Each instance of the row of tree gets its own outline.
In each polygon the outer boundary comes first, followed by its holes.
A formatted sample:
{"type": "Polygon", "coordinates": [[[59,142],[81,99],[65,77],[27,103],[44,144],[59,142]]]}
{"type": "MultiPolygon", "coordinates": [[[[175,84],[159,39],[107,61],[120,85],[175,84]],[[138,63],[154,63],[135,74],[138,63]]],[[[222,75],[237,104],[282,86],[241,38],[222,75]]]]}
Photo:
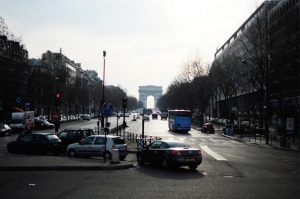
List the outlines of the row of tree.
{"type": "MultiPolygon", "coordinates": [[[[37,110],[36,114],[40,114],[46,110],[49,116],[55,111],[55,108],[60,110],[65,115],[85,113],[93,113],[98,114],[103,100],[103,89],[104,87],[104,101],[113,105],[115,111],[122,110],[122,98],[126,97],[128,100],[128,110],[137,109],[139,106],[138,100],[133,96],[126,94],[126,90],[121,88],[120,86],[106,85],[103,87],[102,81],[96,81],[88,77],[87,75],[79,76],[74,75],[74,71],[67,67],[65,57],[58,53],[44,53],[38,60],[28,59],[28,53],[21,37],[16,37],[12,32],[8,31],[8,27],[3,17],[0,17],[0,34],[1,38],[0,59],[0,69],[1,73],[0,84],[0,107],[7,111],[14,106],[25,109],[25,103],[30,103],[30,110],[37,110]],[[61,96],[60,104],[55,104],[55,94],[60,92],[61,96]],[[22,99],[17,103],[16,98],[22,99]]],[[[9,112],[4,116],[0,116],[5,118],[9,117],[9,112]]]]}
{"type": "MultiPolygon", "coordinates": [[[[206,113],[209,107],[214,111],[213,116],[217,118],[217,111],[222,109],[221,101],[225,102],[225,110],[221,113],[221,117],[230,118],[231,107],[236,107],[249,113],[259,114],[259,127],[265,127],[265,132],[268,132],[269,124],[273,115],[279,116],[286,105],[296,103],[299,111],[299,77],[299,17],[289,21],[283,29],[279,31],[278,24],[272,24],[267,18],[268,12],[264,9],[270,9],[267,6],[258,8],[254,15],[246,21],[244,25],[228,41],[216,54],[214,62],[210,65],[202,62],[199,55],[191,56],[187,62],[183,64],[182,69],[180,73],[169,86],[167,90],[159,100],[157,106],[161,109],[199,109],[201,114],[206,113]],[[271,105],[271,100],[277,100],[279,105],[275,107],[271,105]],[[282,31],[285,34],[277,34],[282,31]],[[276,26],[277,30],[273,30],[276,26]]],[[[274,23],[279,20],[274,20],[274,23]]]]}

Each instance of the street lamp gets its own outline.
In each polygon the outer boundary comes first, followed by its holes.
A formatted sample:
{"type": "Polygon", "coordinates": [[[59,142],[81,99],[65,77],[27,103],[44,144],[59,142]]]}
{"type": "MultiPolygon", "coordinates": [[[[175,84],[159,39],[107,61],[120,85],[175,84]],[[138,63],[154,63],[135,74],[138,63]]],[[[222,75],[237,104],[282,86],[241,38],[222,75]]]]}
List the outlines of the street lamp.
{"type": "MultiPolygon", "coordinates": [[[[103,93],[102,98],[101,107],[103,107],[104,101],[105,92],[104,94],[105,80],[105,63],[106,51],[103,51],[104,66],[103,67],[103,80],[102,84],[103,83],[102,87],[103,93]]],[[[101,113],[101,128],[104,129],[104,117],[101,113]]]]}

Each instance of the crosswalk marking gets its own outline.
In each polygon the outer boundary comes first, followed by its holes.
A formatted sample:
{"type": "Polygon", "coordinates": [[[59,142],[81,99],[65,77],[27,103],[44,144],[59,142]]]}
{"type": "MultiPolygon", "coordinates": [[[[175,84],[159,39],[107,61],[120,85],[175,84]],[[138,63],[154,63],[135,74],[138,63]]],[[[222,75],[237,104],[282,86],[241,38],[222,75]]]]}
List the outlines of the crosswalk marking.
{"type": "Polygon", "coordinates": [[[173,141],[177,140],[178,141],[189,142],[193,142],[197,143],[197,142],[203,146],[204,145],[209,143],[214,144],[218,144],[225,145],[229,144],[240,145],[245,147],[249,147],[244,143],[240,143],[233,140],[216,139],[210,138],[206,138],[206,139],[198,137],[162,137],[163,140],[169,140],[173,141]]]}
{"type": "Polygon", "coordinates": [[[196,141],[196,139],[189,137],[189,140],[194,141],[196,141]]]}

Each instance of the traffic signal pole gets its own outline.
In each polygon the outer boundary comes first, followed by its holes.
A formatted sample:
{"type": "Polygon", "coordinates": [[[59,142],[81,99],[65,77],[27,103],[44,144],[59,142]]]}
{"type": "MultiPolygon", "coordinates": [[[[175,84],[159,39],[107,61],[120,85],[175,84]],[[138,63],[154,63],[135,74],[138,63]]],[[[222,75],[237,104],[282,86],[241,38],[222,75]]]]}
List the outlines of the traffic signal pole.
{"type": "Polygon", "coordinates": [[[126,125],[125,118],[125,111],[127,107],[127,98],[123,98],[122,100],[123,114],[123,139],[125,139],[125,129],[126,125]]]}

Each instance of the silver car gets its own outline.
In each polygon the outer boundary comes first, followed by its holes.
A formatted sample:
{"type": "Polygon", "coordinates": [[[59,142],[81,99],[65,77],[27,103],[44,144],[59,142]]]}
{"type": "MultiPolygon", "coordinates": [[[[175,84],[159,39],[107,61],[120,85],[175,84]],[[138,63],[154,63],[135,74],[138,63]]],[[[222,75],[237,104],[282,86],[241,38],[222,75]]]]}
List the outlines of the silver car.
{"type": "Polygon", "coordinates": [[[91,157],[89,156],[103,157],[105,156],[107,160],[111,160],[112,156],[112,149],[118,149],[119,154],[119,158],[120,160],[124,160],[128,154],[128,149],[127,145],[124,140],[124,139],[118,136],[106,135],[106,151],[105,148],[105,135],[93,135],[87,137],[83,140],[78,143],[76,143],[68,145],[67,149],[66,150],[66,154],[70,157],[84,156],[91,157]]]}

